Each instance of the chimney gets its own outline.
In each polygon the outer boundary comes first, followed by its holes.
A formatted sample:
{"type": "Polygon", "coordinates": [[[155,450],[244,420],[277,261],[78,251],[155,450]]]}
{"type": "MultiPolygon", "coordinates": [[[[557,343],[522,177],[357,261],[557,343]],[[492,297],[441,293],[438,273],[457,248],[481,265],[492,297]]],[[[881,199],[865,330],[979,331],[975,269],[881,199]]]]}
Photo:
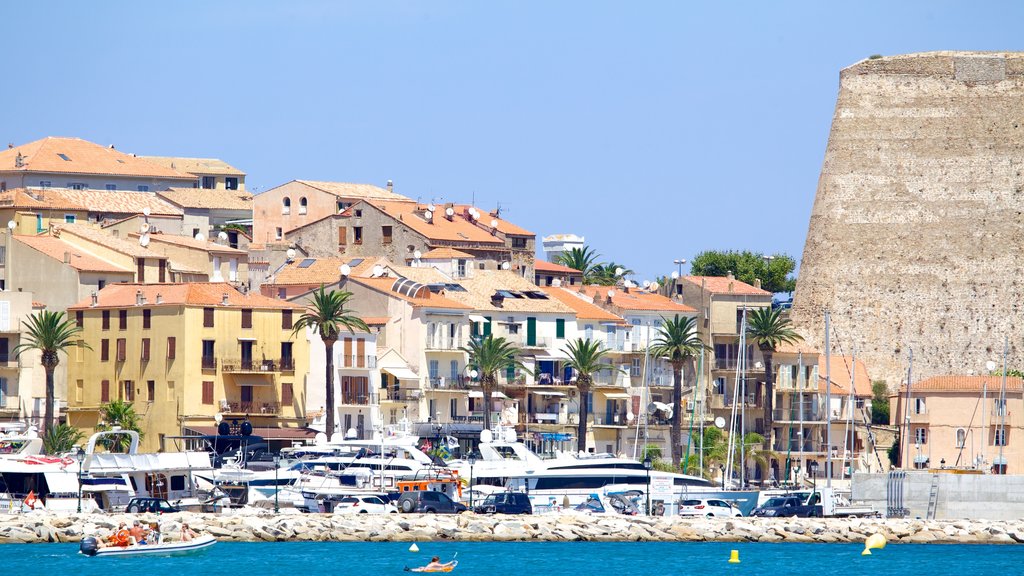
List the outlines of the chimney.
{"type": "Polygon", "coordinates": [[[727,278],[730,280],[734,280],[735,278],[735,277],[732,271],[730,270],[728,271],[727,272],[727,278]]]}
{"type": "Polygon", "coordinates": [[[224,292],[222,295],[221,305],[226,307],[229,303],[229,297],[228,293],[224,292]]]}
{"type": "Polygon", "coordinates": [[[64,264],[70,264],[71,257],[71,253],[69,251],[65,251],[63,256],[63,260],[64,264]]]}
{"type": "Polygon", "coordinates": [[[762,285],[762,282],[760,278],[755,278],[754,284],[755,288],[761,289],[762,285]]]}
{"type": "Polygon", "coordinates": [[[500,307],[502,306],[504,298],[501,294],[495,292],[491,297],[491,303],[493,306],[500,307]]]}
{"type": "Polygon", "coordinates": [[[140,306],[144,304],[145,301],[141,289],[136,290],[136,306],[140,306]]]}
{"type": "Polygon", "coordinates": [[[387,179],[386,187],[389,192],[393,192],[393,181],[389,179],[388,181],[387,179]]]}
{"type": "Polygon", "coordinates": [[[156,304],[162,304],[163,302],[162,294],[158,292],[156,295],[156,304]]]}
{"type": "Polygon", "coordinates": [[[96,291],[92,291],[91,294],[91,307],[94,307],[98,305],[98,295],[96,291]]]}

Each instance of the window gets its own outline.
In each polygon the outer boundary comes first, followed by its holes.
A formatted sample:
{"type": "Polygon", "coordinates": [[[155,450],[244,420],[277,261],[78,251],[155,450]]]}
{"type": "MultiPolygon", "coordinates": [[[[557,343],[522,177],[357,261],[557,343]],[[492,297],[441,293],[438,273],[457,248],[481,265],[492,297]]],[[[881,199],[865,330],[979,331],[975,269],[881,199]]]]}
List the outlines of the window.
{"type": "Polygon", "coordinates": [[[84,190],[88,187],[85,183],[75,182],[71,182],[73,183],[68,183],[67,188],[74,190],[84,190]]]}
{"type": "Polygon", "coordinates": [[[166,282],[166,260],[160,259],[158,262],[159,266],[158,273],[158,282],[162,283],[166,282]]]}
{"type": "Polygon", "coordinates": [[[239,183],[239,179],[236,177],[225,177],[225,188],[229,190],[237,190],[239,183]]]}
{"type": "Polygon", "coordinates": [[[527,248],[527,242],[526,238],[519,238],[515,237],[511,239],[512,248],[523,249],[527,248]]]}
{"type": "Polygon", "coordinates": [[[292,383],[282,383],[281,394],[281,402],[282,406],[287,406],[292,405],[294,396],[292,383]]]}
{"type": "Polygon", "coordinates": [[[282,317],[281,328],[284,330],[289,330],[293,328],[293,310],[282,310],[282,317]]]}
{"type": "Polygon", "coordinates": [[[1006,403],[1005,399],[998,399],[998,398],[994,400],[994,405],[992,415],[998,417],[1005,416],[1008,414],[1006,410],[1006,403]]]}
{"type": "Polygon", "coordinates": [[[106,184],[104,188],[108,191],[115,191],[118,189],[117,188],[116,184],[106,184]]]}
{"type": "Polygon", "coordinates": [[[306,197],[301,197],[299,207],[299,215],[303,215],[307,214],[308,205],[308,201],[306,197]]]}
{"type": "Polygon", "coordinates": [[[49,188],[51,185],[51,181],[40,181],[39,183],[39,187],[44,188],[49,188]]]}
{"type": "Polygon", "coordinates": [[[151,329],[151,309],[143,309],[143,329],[151,329]]]}
{"type": "Polygon", "coordinates": [[[281,359],[286,360],[290,362],[292,359],[293,342],[281,342],[281,359]]]}
{"type": "Polygon", "coordinates": [[[452,381],[453,385],[458,380],[459,374],[459,368],[457,360],[450,360],[450,377],[452,381]]]}
{"type": "Polygon", "coordinates": [[[290,198],[286,197],[282,199],[282,215],[289,215],[290,213],[291,203],[290,198]]]}
{"type": "Polygon", "coordinates": [[[922,398],[914,398],[915,403],[914,404],[914,414],[926,414],[926,409],[925,400],[922,398]]]}
{"type": "Polygon", "coordinates": [[[141,283],[145,282],[145,258],[137,258],[137,282],[141,283]]]}
{"type": "Polygon", "coordinates": [[[121,382],[120,390],[120,394],[122,398],[126,401],[131,402],[135,400],[135,395],[134,382],[130,380],[126,380],[121,382]]]}
{"type": "Polygon", "coordinates": [[[216,370],[216,359],[214,355],[215,345],[215,340],[202,340],[202,368],[208,370],[216,370]]]}
{"type": "Polygon", "coordinates": [[[356,218],[360,218],[362,215],[362,211],[361,209],[357,209],[354,211],[354,215],[356,218]]]}
{"type": "Polygon", "coordinates": [[[927,428],[915,428],[915,443],[923,445],[927,443],[927,428]]]}
{"type": "Polygon", "coordinates": [[[109,361],[109,339],[102,339],[101,342],[101,351],[100,349],[101,362],[109,361]]]}
{"type": "Polygon", "coordinates": [[[202,386],[202,403],[206,405],[210,405],[214,404],[214,381],[203,381],[202,386]]]}
{"type": "Polygon", "coordinates": [[[103,310],[101,314],[102,314],[102,330],[110,330],[110,310],[103,310]]]}
{"type": "Polygon", "coordinates": [[[457,277],[465,277],[466,275],[467,263],[467,259],[457,259],[457,277]]]}
{"type": "Polygon", "coordinates": [[[641,358],[633,358],[631,363],[630,374],[631,377],[639,377],[641,374],[641,358]]]}
{"type": "Polygon", "coordinates": [[[126,359],[126,338],[119,338],[116,342],[117,349],[116,352],[117,353],[116,360],[118,362],[124,362],[126,359]]]}
{"type": "Polygon", "coordinates": [[[347,227],[339,226],[338,231],[338,242],[339,246],[344,247],[347,243],[347,227]]]}
{"type": "Polygon", "coordinates": [[[145,362],[150,360],[150,338],[141,338],[141,361],[145,362]]]}
{"type": "Polygon", "coordinates": [[[209,328],[214,327],[214,318],[215,308],[204,308],[204,321],[203,326],[209,328]]]}
{"type": "Polygon", "coordinates": [[[118,313],[119,326],[119,330],[127,330],[127,324],[128,310],[119,310],[118,313]]]}
{"type": "Polygon", "coordinates": [[[176,352],[176,338],[172,336],[167,338],[167,359],[174,359],[176,352]]]}
{"type": "Polygon", "coordinates": [[[155,390],[155,381],[149,380],[147,383],[147,400],[151,402],[155,400],[156,393],[155,390]]]}
{"type": "Polygon", "coordinates": [[[1001,426],[997,426],[993,431],[993,446],[1006,446],[1007,442],[1008,430],[1001,426]]]}
{"type": "Polygon", "coordinates": [[[275,230],[275,239],[280,240],[283,238],[283,231],[281,227],[276,227],[275,230]]]}
{"type": "Polygon", "coordinates": [[[109,380],[102,380],[100,388],[100,400],[102,403],[106,403],[110,401],[110,385],[109,380]]]}
{"type": "Polygon", "coordinates": [[[148,192],[149,190],[149,186],[147,185],[138,185],[137,187],[137,191],[144,192],[148,192]]]}
{"type": "Polygon", "coordinates": [[[287,289],[285,288],[280,288],[278,289],[278,293],[277,295],[278,299],[285,299],[287,296],[287,289]]]}
{"type": "Polygon", "coordinates": [[[78,328],[82,328],[84,323],[84,312],[82,311],[76,311],[75,315],[76,317],[76,325],[78,328]]]}
{"type": "Polygon", "coordinates": [[[252,321],[253,309],[243,309],[241,312],[241,328],[246,329],[252,329],[252,321]]]}
{"type": "Polygon", "coordinates": [[[361,245],[363,241],[362,227],[353,227],[354,234],[353,243],[357,245],[361,245]]]}
{"type": "Polygon", "coordinates": [[[215,177],[211,176],[203,176],[201,180],[201,187],[204,189],[214,189],[215,187],[216,181],[215,177]]]}
{"type": "Polygon", "coordinates": [[[594,339],[593,338],[593,325],[585,325],[585,331],[584,329],[585,339],[590,340],[594,339]]]}
{"type": "Polygon", "coordinates": [[[72,214],[65,214],[64,219],[65,223],[75,224],[76,220],[76,215],[72,214]]]}
{"type": "Polygon", "coordinates": [[[561,339],[565,339],[565,319],[556,319],[556,338],[561,339]]]}
{"type": "Polygon", "coordinates": [[[967,434],[965,429],[961,428],[956,430],[956,441],[955,448],[963,448],[966,443],[966,438],[967,434]]]}
{"type": "Polygon", "coordinates": [[[392,244],[392,226],[382,226],[382,244],[392,244]]]}

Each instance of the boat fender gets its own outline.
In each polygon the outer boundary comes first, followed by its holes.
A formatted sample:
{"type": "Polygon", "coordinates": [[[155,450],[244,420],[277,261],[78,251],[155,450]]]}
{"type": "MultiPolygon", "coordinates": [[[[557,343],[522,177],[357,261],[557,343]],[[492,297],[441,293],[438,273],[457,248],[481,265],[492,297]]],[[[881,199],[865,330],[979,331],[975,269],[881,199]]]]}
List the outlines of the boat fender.
{"type": "Polygon", "coordinates": [[[100,548],[97,539],[94,537],[84,537],[80,543],[80,553],[87,556],[95,556],[100,548]]]}
{"type": "Polygon", "coordinates": [[[130,534],[128,530],[118,530],[115,535],[115,541],[118,546],[128,546],[130,542],[130,534]]]}

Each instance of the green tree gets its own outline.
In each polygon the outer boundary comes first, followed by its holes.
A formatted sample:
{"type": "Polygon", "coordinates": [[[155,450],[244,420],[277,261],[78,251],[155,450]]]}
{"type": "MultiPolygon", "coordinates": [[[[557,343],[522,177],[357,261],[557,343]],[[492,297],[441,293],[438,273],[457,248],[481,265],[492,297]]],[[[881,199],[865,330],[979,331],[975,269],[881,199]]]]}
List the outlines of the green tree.
{"type": "MultiPolygon", "coordinates": [[[[132,404],[119,398],[101,406],[100,411],[100,422],[96,427],[96,431],[113,431],[116,427],[124,431],[133,431],[138,433],[140,440],[144,437],[137,412],[132,404]]],[[[101,437],[98,443],[110,451],[120,453],[127,452],[131,442],[129,434],[111,434],[101,437]]]]}
{"type": "Polygon", "coordinates": [[[770,450],[764,449],[765,438],[761,435],[757,433],[752,432],[746,434],[742,437],[743,447],[743,453],[746,467],[755,467],[760,471],[763,484],[768,480],[771,460],[778,458],[778,454],[770,450]]]}
{"type": "Polygon", "coordinates": [[[762,283],[762,288],[770,292],[794,292],[796,279],[791,276],[797,264],[792,257],[784,254],[776,254],[769,258],[762,254],[749,251],[706,251],[697,255],[691,264],[691,274],[701,276],[727,276],[731,271],[737,279],[752,285],[759,278],[762,283]]]}
{"type": "Polygon", "coordinates": [[[899,465],[899,462],[901,453],[900,440],[898,436],[897,436],[894,441],[887,454],[889,460],[892,466],[895,467],[899,465]]]}
{"type": "Polygon", "coordinates": [[[557,255],[554,262],[582,272],[585,278],[590,275],[599,255],[589,247],[585,246],[581,248],[573,248],[557,255]]]}
{"type": "Polygon", "coordinates": [[[765,373],[764,428],[766,434],[764,439],[767,443],[765,448],[770,449],[774,442],[773,417],[774,393],[773,354],[780,345],[798,343],[803,339],[792,328],[789,318],[782,316],[782,308],[761,307],[753,310],[748,315],[747,328],[747,336],[760,350],[764,359],[765,373]]]}
{"type": "Polygon", "coordinates": [[[607,286],[611,286],[616,285],[624,276],[635,273],[624,265],[613,262],[607,262],[594,265],[589,275],[585,277],[586,283],[607,286]],[[622,271],[617,273],[620,269],[622,271]]]}
{"type": "Polygon", "coordinates": [[[74,321],[65,318],[65,312],[54,312],[42,310],[22,322],[25,331],[22,337],[23,342],[13,349],[16,357],[29,350],[38,350],[41,355],[41,361],[45,375],[45,385],[44,436],[53,425],[54,419],[55,390],[54,373],[59,363],[59,354],[73,347],[89,348],[80,338],[81,330],[74,321]]]}
{"type": "Polygon", "coordinates": [[[573,341],[567,341],[565,348],[567,359],[564,364],[573,369],[577,376],[575,384],[579,394],[580,401],[577,445],[577,449],[583,453],[586,449],[586,438],[588,418],[588,404],[587,399],[592,387],[594,374],[606,370],[614,370],[611,365],[602,362],[608,352],[599,341],[580,338],[573,341]]]}
{"type": "Polygon", "coordinates": [[[64,423],[60,423],[52,427],[44,433],[42,438],[43,442],[43,449],[46,454],[52,455],[65,453],[70,451],[84,436],[82,432],[74,427],[64,423]]]}
{"type": "Polygon", "coordinates": [[[480,383],[484,409],[484,429],[490,429],[491,397],[497,386],[497,375],[499,371],[511,368],[516,369],[526,370],[518,357],[520,353],[518,346],[502,337],[488,335],[482,338],[475,338],[469,342],[468,346],[460,349],[469,356],[469,364],[477,370],[480,383]]]}
{"type": "Polygon", "coordinates": [[[890,407],[888,395],[888,387],[885,380],[877,380],[872,383],[872,389],[873,395],[871,417],[872,424],[886,425],[890,424],[890,407]]]}
{"type": "Polygon", "coordinates": [[[296,321],[293,328],[292,337],[296,336],[299,332],[308,328],[319,335],[324,344],[326,355],[325,390],[326,432],[329,438],[335,431],[334,398],[334,346],[342,329],[347,329],[351,334],[357,331],[370,332],[365,322],[346,307],[353,295],[349,292],[333,290],[327,293],[322,285],[319,290],[312,292],[312,298],[307,304],[306,310],[296,321]]]}
{"type": "Polygon", "coordinates": [[[662,318],[663,322],[659,333],[651,347],[652,355],[666,360],[671,364],[673,371],[673,405],[671,425],[671,454],[673,466],[679,465],[682,457],[681,432],[682,408],[682,382],[684,365],[693,360],[706,346],[697,333],[695,318],[675,315],[673,319],[662,318]]]}

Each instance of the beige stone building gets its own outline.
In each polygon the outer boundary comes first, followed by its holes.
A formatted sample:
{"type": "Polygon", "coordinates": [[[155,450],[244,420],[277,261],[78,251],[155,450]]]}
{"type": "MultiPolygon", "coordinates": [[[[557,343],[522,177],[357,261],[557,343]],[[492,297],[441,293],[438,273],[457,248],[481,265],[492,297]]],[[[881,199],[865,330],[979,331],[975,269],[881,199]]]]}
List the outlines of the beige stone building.
{"type": "Polygon", "coordinates": [[[172,170],[192,175],[198,189],[209,190],[245,191],[245,173],[223,161],[215,158],[200,158],[140,156],[145,160],[172,170]]]}

